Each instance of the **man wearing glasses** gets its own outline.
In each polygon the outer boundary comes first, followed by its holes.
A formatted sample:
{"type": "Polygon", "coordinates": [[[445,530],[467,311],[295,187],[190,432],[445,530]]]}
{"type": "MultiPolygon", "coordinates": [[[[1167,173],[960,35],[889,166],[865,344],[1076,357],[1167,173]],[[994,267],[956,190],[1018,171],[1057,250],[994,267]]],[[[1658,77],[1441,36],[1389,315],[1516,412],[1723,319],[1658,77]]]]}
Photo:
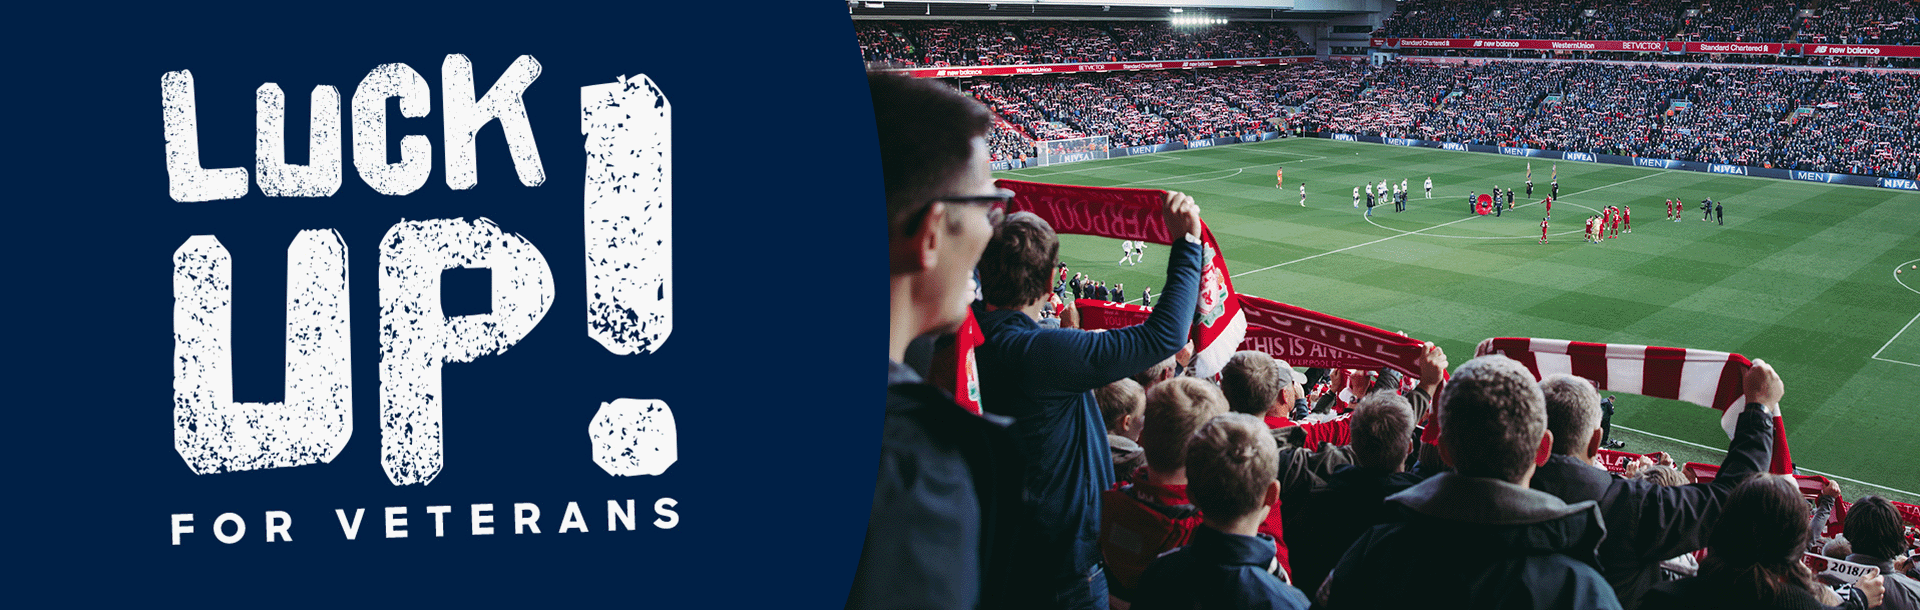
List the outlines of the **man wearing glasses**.
{"type": "Polygon", "coordinates": [[[921,335],[950,331],[966,317],[973,269],[992,232],[998,212],[991,206],[1007,201],[1014,193],[994,187],[986,142],[991,116],[979,104],[936,82],[877,74],[869,76],[887,201],[890,297],[888,385],[881,456],[867,535],[848,602],[849,608],[969,608],[998,606],[996,592],[981,585],[1004,581],[984,543],[1013,529],[999,526],[1020,513],[1018,465],[1009,463],[996,445],[1007,438],[1001,424],[969,413],[903,363],[908,344],[921,335]]]}

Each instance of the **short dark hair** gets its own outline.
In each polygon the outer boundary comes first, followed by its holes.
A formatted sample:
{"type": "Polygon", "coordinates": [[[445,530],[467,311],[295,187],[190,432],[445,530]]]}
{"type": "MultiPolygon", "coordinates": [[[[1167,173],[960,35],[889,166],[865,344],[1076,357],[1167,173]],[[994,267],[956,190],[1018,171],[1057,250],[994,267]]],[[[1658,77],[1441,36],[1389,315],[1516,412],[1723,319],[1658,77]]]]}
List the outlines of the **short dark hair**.
{"type": "Polygon", "coordinates": [[[1845,536],[1851,543],[1855,553],[1872,556],[1885,560],[1893,560],[1905,551],[1904,527],[1897,510],[1886,498],[1876,495],[1870,495],[1857,501],[1848,508],[1844,530],[1845,536]]]}
{"type": "Polygon", "coordinates": [[[1593,432],[1598,429],[1601,412],[1599,395],[1589,380],[1566,374],[1547,375],[1539,384],[1546,406],[1548,428],[1554,435],[1553,453],[1584,458],[1586,444],[1593,432]]]}
{"type": "Polygon", "coordinates": [[[1264,505],[1265,490],[1276,480],[1278,472],[1278,445],[1260,419],[1244,413],[1227,413],[1212,418],[1194,433],[1187,449],[1188,493],[1195,505],[1213,520],[1230,521],[1254,512],[1264,505]]]}
{"type": "Polygon", "coordinates": [[[1050,291],[1052,272],[1058,257],[1059,240],[1047,221],[1030,212],[1020,212],[1008,216],[993,232],[978,263],[982,293],[986,303],[1003,309],[1020,308],[1039,299],[1050,291]]]}
{"type": "Polygon", "coordinates": [[[1411,450],[1414,422],[1411,404],[1406,398],[1391,392],[1373,392],[1361,399],[1350,418],[1351,444],[1358,465],[1362,467],[1391,470],[1404,463],[1411,450]]]}
{"type": "Polygon", "coordinates": [[[1518,483],[1533,465],[1540,440],[1547,429],[1544,403],[1532,374],[1516,361],[1497,354],[1474,358],[1456,369],[1442,393],[1440,414],[1441,442],[1451,456],[1454,469],[1463,476],[1494,478],[1518,483]]]}
{"type": "Polygon", "coordinates": [[[988,110],[972,99],[935,80],[910,78],[891,73],[869,72],[868,83],[875,116],[891,238],[912,234],[934,198],[946,195],[937,191],[967,170],[974,153],[974,140],[988,134],[992,118],[988,110]]]}
{"type": "Polygon", "coordinates": [[[1260,351],[1243,350],[1234,353],[1221,371],[1220,388],[1227,401],[1230,410],[1260,417],[1267,412],[1280,394],[1277,366],[1272,356],[1260,351]]]}

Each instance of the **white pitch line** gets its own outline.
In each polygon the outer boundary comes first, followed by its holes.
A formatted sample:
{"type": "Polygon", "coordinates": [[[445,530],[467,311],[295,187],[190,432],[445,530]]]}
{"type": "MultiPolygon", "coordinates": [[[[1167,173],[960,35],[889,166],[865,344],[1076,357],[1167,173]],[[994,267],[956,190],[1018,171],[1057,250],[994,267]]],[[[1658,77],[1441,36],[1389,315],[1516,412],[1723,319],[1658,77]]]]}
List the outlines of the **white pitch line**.
{"type": "Polygon", "coordinates": [[[1870,359],[1912,366],[1920,367],[1920,364],[1888,359],[1879,357],[1880,354],[1917,321],[1920,321],[1920,314],[1917,314],[1915,318],[1912,320],[1899,331],[1885,344],[1870,357],[1870,359]]]}
{"type": "MultiPolygon", "coordinates": [[[[1401,233],[1376,240],[1313,255],[1253,270],[1235,274],[1231,277],[1236,278],[1321,257],[1378,243],[1410,235],[1420,234],[1427,230],[1435,229],[1479,218],[1479,216],[1469,216],[1469,217],[1418,230],[1411,232],[1401,233]]],[[[1667,170],[1661,172],[1568,194],[1560,199],[1666,174],[1674,170],[1667,170]]],[[[1517,206],[1516,209],[1539,204],[1534,202],[1517,206]]]]}
{"type": "Polygon", "coordinates": [[[1906,284],[1900,277],[1900,271],[1902,266],[1910,266],[1916,263],[1920,263],[1920,259],[1915,259],[1915,260],[1904,262],[1897,265],[1895,269],[1896,273],[1896,282],[1911,291],[1920,294],[1920,290],[1906,284]]]}
{"type": "MultiPolygon", "coordinates": [[[[1154,157],[1137,162],[1095,166],[1084,166],[1079,169],[1065,169],[1046,173],[1029,175],[1022,174],[1023,177],[1041,177],[1095,170],[1101,170],[1147,164],[1172,160],[1172,157],[1154,157]]],[[[1012,170],[1006,170],[1010,173],[1043,168],[1051,166],[1040,166],[1035,168],[1024,168],[1012,170]]],[[[1153,155],[1140,155],[1144,157],[1153,155]]]]}
{"type": "MultiPolygon", "coordinates": [[[[1913,492],[1885,486],[1838,475],[1805,468],[1797,468],[1801,471],[1868,486],[1912,496],[1920,496],[1920,493],[1913,492]]],[[[1668,441],[1674,442],[1712,451],[1718,451],[1724,453],[1725,449],[1661,435],[1616,424],[1613,423],[1612,427],[1668,441]]]]}

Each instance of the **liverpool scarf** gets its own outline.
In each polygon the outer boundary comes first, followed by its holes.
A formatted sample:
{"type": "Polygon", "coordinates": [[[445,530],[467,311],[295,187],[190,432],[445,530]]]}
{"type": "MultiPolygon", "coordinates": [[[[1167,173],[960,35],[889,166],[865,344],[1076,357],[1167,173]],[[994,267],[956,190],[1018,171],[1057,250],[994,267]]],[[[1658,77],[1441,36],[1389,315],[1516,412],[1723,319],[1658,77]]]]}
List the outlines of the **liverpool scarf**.
{"type": "Polygon", "coordinates": [[[1240,303],[1248,321],[1247,334],[1238,349],[1260,351],[1286,361],[1293,366],[1374,370],[1385,367],[1399,371],[1411,378],[1418,376],[1423,342],[1395,333],[1312,310],[1249,295],[1240,295],[1240,303]]]}
{"type": "MultiPolygon", "coordinates": [[[[1746,401],[1743,386],[1744,375],[1751,367],[1751,361],[1739,354],[1706,350],[1621,344],[1607,344],[1531,338],[1490,338],[1477,345],[1476,356],[1500,353],[1525,365],[1538,378],[1554,374],[1568,374],[1588,379],[1598,390],[1642,395],[1688,402],[1720,411],[1722,426],[1730,436],[1746,401]]],[[[1786,442],[1783,421],[1776,415],[1774,447],[1770,471],[1777,474],[1791,474],[1792,464],[1786,442]]]]}
{"type": "MultiPolygon", "coordinates": [[[[998,179],[995,184],[1018,193],[1008,204],[1008,212],[1032,212],[1048,222],[1057,233],[1089,235],[1170,245],[1174,237],[1168,233],[1163,212],[1166,192],[1160,190],[1075,186],[998,179]]],[[[1191,366],[1202,376],[1209,376],[1219,371],[1238,347],[1246,332],[1247,323],[1225,265],[1224,257],[1211,231],[1203,223],[1199,230],[1204,252],[1200,291],[1190,337],[1196,349],[1191,366]]]]}

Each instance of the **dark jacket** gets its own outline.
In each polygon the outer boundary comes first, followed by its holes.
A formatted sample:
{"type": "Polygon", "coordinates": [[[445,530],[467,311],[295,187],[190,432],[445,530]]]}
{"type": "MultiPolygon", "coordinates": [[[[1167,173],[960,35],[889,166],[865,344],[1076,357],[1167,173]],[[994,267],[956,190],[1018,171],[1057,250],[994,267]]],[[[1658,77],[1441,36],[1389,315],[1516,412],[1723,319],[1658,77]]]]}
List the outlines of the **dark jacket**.
{"type": "Polygon", "coordinates": [[[1374,526],[1398,520],[1398,511],[1383,500],[1423,481],[1427,477],[1411,472],[1387,472],[1344,463],[1327,477],[1325,486],[1312,491],[1308,497],[1286,503],[1295,510],[1288,515],[1292,523],[1312,524],[1310,527],[1294,527],[1287,530],[1293,581],[1305,588],[1316,590],[1354,541],[1374,526]]]}
{"type": "Polygon", "coordinates": [[[1874,556],[1855,553],[1845,557],[1846,561],[1878,567],[1883,577],[1885,591],[1882,608],[1886,610],[1920,610],[1920,582],[1904,574],[1894,570],[1891,561],[1874,556]]]}
{"type": "Polygon", "coordinates": [[[1729,491],[1750,474],[1766,471],[1773,443],[1773,419],[1757,404],[1750,404],[1739,414],[1733,437],[1717,477],[1711,482],[1665,488],[1649,481],[1620,478],[1570,456],[1556,455],[1536,471],[1530,484],[1534,489],[1555,495],[1566,502],[1597,501],[1609,535],[1599,546],[1600,567],[1624,608],[1634,609],[1647,589],[1661,582],[1660,561],[1706,547],[1708,526],[1716,520],[1729,491]]]}
{"type": "Polygon", "coordinates": [[[1503,481],[1442,473],[1386,500],[1403,508],[1405,521],[1376,526],[1361,536],[1342,558],[1321,592],[1330,608],[1414,608],[1444,601],[1454,607],[1485,609],[1572,608],[1620,608],[1612,591],[1596,568],[1596,548],[1605,531],[1594,502],[1567,504],[1555,497],[1503,481]]]}
{"type": "Polygon", "coordinates": [[[1720,579],[1709,576],[1702,576],[1661,583],[1649,589],[1643,601],[1642,607],[1648,610],[1822,610],[1826,608],[1808,591],[1793,590],[1786,599],[1778,600],[1772,604],[1759,604],[1738,597],[1730,586],[1720,579]]]}
{"type": "Polygon", "coordinates": [[[1275,542],[1264,536],[1247,536],[1225,533],[1203,524],[1195,530],[1189,544],[1154,561],[1143,575],[1132,606],[1137,610],[1173,609],[1184,610],[1306,609],[1310,604],[1303,591],[1287,584],[1269,571],[1275,560],[1275,542]]]}
{"type": "Polygon", "coordinates": [[[986,340],[976,351],[982,388],[982,406],[988,411],[1015,419],[1010,429],[1028,461],[1025,489],[1039,523],[1039,530],[1024,538],[1022,557],[1034,562],[1023,574],[1045,583],[1059,584],[1086,576],[1099,560],[1100,493],[1113,485],[1114,476],[1105,426],[1091,390],[1140,372],[1174,355],[1185,344],[1196,305],[1201,266],[1201,247],[1182,239],[1172,246],[1160,306],[1140,325],[1097,333],[1073,329],[1043,329],[1031,318],[1016,310],[989,310],[980,302],[973,309],[986,340]]]}
{"type": "Polygon", "coordinates": [[[1003,424],[972,414],[953,402],[949,394],[924,382],[906,366],[890,361],[880,462],[867,534],[847,604],[849,608],[944,608],[1005,607],[1007,578],[1017,566],[1009,559],[1017,549],[1012,544],[1031,522],[1029,509],[1021,503],[1022,461],[1003,424]]]}

